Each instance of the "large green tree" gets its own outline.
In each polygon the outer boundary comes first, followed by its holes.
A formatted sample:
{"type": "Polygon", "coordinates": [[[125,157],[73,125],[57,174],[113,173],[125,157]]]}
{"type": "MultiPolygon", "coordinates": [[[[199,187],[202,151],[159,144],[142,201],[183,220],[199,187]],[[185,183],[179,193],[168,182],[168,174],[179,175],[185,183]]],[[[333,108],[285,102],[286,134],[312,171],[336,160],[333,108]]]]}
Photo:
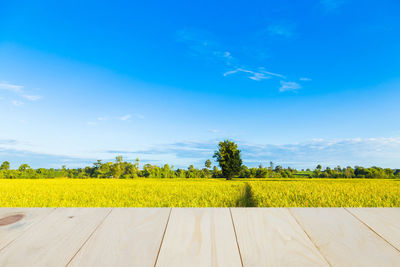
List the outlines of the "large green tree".
{"type": "Polygon", "coordinates": [[[218,143],[218,150],[214,152],[214,157],[221,167],[223,176],[228,180],[230,180],[236,175],[238,175],[241,169],[242,161],[240,153],[237,144],[228,140],[218,143]]]}

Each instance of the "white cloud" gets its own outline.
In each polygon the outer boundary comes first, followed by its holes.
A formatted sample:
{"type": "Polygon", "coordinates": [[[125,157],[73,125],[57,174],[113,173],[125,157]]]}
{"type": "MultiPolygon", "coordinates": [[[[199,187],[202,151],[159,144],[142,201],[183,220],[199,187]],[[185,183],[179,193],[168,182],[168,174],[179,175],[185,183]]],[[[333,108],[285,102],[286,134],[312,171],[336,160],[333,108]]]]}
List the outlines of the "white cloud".
{"type": "Polygon", "coordinates": [[[234,57],[232,56],[230,52],[226,51],[214,51],[213,53],[216,57],[221,59],[225,61],[225,64],[229,66],[232,65],[232,61],[234,61],[234,57]]]}
{"type": "Polygon", "coordinates": [[[145,116],[141,114],[135,114],[135,117],[142,120],[145,119],[145,116]]]}
{"type": "MultiPolygon", "coordinates": [[[[247,143],[235,140],[241,150],[244,163],[249,166],[267,165],[271,160],[277,165],[289,166],[297,168],[314,168],[318,164],[331,167],[339,165],[343,167],[356,165],[368,167],[375,166],[394,168],[400,168],[400,137],[376,137],[371,138],[325,139],[316,139],[299,143],[277,144],[261,144],[247,143]]],[[[211,158],[217,146],[219,139],[214,139],[206,141],[185,141],[177,143],[163,144],[158,144],[154,146],[133,149],[123,148],[127,150],[91,150],[80,151],[72,149],[67,152],[63,153],[53,147],[47,151],[43,147],[11,139],[5,140],[0,139],[0,155],[6,158],[7,153],[14,155],[21,163],[31,160],[31,153],[37,153],[46,154],[46,160],[42,160],[37,167],[43,167],[43,162],[55,161],[61,166],[62,162],[57,160],[58,157],[79,157],[76,163],[80,166],[93,163],[95,159],[111,159],[116,155],[124,155],[124,158],[133,159],[139,157],[142,163],[147,162],[160,165],[168,163],[180,168],[185,168],[191,164],[201,168],[205,160],[211,158]]]]}
{"type": "Polygon", "coordinates": [[[232,65],[235,59],[230,52],[224,49],[215,39],[209,32],[192,29],[185,29],[177,32],[177,40],[182,43],[186,45],[191,55],[214,62],[218,61],[228,66],[232,65]]]}
{"type": "Polygon", "coordinates": [[[243,153],[245,160],[252,162],[259,162],[262,158],[264,161],[271,160],[277,163],[301,168],[308,167],[314,167],[319,163],[325,166],[329,166],[333,167],[337,165],[346,166],[353,166],[357,165],[366,166],[376,166],[398,168],[400,165],[400,138],[388,138],[383,137],[379,138],[360,138],[338,139],[317,139],[306,142],[295,144],[273,145],[243,145],[243,153]]]}
{"type": "Polygon", "coordinates": [[[22,97],[30,101],[36,101],[42,98],[41,96],[35,95],[29,95],[23,94],[25,95],[21,95],[22,97]]]}
{"type": "Polygon", "coordinates": [[[129,114],[119,117],[119,120],[125,121],[130,119],[132,116],[129,114]]]}
{"type": "Polygon", "coordinates": [[[273,76],[283,78],[285,77],[283,75],[270,72],[267,71],[262,68],[261,67],[258,71],[254,71],[242,68],[237,68],[237,69],[225,72],[225,73],[222,75],[226,77],[226,76],[234,74],[240,72],[251,74],[247,76],[248,78],[256,81],[260,81],[265,79],[269,79],[273,76]]]}
{"type": "Polygon", "coordinates": [[[291,91],[295,91],[299,89],[301,89],[301,87],[298,83],[294,82],[290,82],[280,81],[281,85],[281,87],[279,89],[280,92],[291,91]]]}
{"type": "Polygon", "coordinates": [[[310,78],[304,77],[302,77],[298,80],[303,81],[312,81],[312,79],[310,78]]]}
{"type": "Polygon", "coordinates": [[[24,89],[24,86],[12,84],[8,82],[3,81],[1,82],[0,83],[0,89],[5,90],[7,90],[15,93],[21,97],[27,100],[32,101],[36,101],[42,98],[41,96],[35,95],[26,94],[23,89],[24,89]]]}
{"type": "Polygon", "coordinates": [[[18,93],[22,92],[23,86],[13,84],[3,81],[4,82],[0,82],[0,89],[7,90],[17,93],[18,93]]]}
{"type": "Polygon", "coordinates": [[[22,105],[24,103],[22,102],[17,100],[14,100],[10,102],[15,106],[17,106],[17,107],[22,105]]]}
{"type": "Polygon", "coordinates": [[[134,114],[133,116],[130,114],[126,114],[126,115],[118,117],[101,116],[96,118],[96,121],[89,121],[88,124],[91,125],[96,125],[100,122],[111,121],[119,120],[122,121],[126,121],[132,118],[133,117],[140,119],[145,119],[145,116],[141,114],[134,114]]]}

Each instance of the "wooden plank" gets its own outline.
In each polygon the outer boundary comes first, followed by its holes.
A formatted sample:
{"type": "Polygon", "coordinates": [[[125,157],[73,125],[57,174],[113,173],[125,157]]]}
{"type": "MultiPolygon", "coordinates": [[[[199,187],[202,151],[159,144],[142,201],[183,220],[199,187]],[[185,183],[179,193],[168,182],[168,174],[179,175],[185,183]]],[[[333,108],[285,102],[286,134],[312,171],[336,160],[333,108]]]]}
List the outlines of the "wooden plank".
{"type": "Polygon", "coordinates": [[[298,222],[331,265],[336,266],[399,266],[400,260],[400,253],[391,246],[367,227],[342,208],[291,208],[290,210],[298,222]]]}
{"type": "Polygon", "coordinates": [[[118,208],[113,210],[110,214],[89,240],[70,263],[71,266],[154,266],[164,233],[171,208],[118,208]]]}
{"type": "Polygon", "coordinates": [[[172,266],[177,267],[181,266],[185,267],[190,266],[241,266],[241,261],[237,245],[229,209],[219,208],[173,208],[170,217],[157,262],[157,266],[172,266]]]}
{"type": "Polygon", "coordinates": [[[47,215],[54,211],[54,208],[0,208],[0,251],[24,233],[25,231],[39,222],[47,215]]]}
{"type": "Polygon", "coordinates": [[[30,229],[23,235],[1,251],[0,252],[0,266],[65,266],[108,214],[111,210],[107,208],[64,208],[57,209],[40,222],[30,229]]]}
{"type": "Polygon", "coordinates": [[[231,208],[232,214],[238,242],[244,266],[329,266],[329,265],[286,208],[231,208]]]}
{"type": "Polygon", "coordinates": [[[399,250],[400,250],[400,208],[348,208],[346,209],[355,216],[366,224],[382,237],[399,250]]]}

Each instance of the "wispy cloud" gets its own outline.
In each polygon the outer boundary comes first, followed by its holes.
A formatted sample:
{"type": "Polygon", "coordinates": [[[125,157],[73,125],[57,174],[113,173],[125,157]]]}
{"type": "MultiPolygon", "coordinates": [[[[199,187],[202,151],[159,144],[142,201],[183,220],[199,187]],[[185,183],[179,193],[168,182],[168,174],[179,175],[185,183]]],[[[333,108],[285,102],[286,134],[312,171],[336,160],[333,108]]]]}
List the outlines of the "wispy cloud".
{"type": "Polygon", "coordinates": [[[22,96],[22,97],[30,101],[36,101],[42,98],[41,96],[35,95],[28,95],[24,94],[20,96],[22,96]]]}
{"type": "MultiPolygon", "coordinates": [[[[351,138],[347,139],[316,139],[300,143],[290,144],[258,144],[246,143],[236,140],[242,152],[242,156],[245,164],[249,166],[257,166],[261,163],[266,165],[271,161],[281,165],[299,168],[313,168],[318,164],[334,167],[340,164],[342,167],[359,165],[364,166],[377,166],[397,168],[400,164],[400,138],[351,138]]],[[[210,140],[205,142],[195,141],[182,142],[170,144],[160,145],[143,150],[118,150],[106,151],[114,155],[121,154],[133,158],[137,157],[153,161],[156,164],[160,164],[165,163],[167,159],[176,166],[183,167],[193,164],[201,167],[205,159],[211,158],[213,153],[217,147],[217,140],[210,140]]]]}
{"type": "Polygon", "coordinates": [[[301,85],[295,82],[290,82],[280,81],[281,85],[281,87],[279,89],[280,92],[291,91],[296,91],[300,89],[301,89],[301,85]]]}
{"type": "Polygon", "coordinates": [[[119,120],[124,121],[129,120],[132,116],[129,114],[119,117],[119,120]]]}
{"type": "Polygon", "coordinates": [[[230,51],[223,49],[219,43],[213,38],[209,32],[196,30],[192,29],[185,29],[177,32],[177,40],[182,43],[186,44],[189,49],[190,53],[195,56],[201,57],[203,59],[214,61],[218,61],[228,66],[232,65],[235,60],[230,51]]]}
{"type": "Polygon", "coordinates": [[[12,104],[17,107],[23,105],[23,102],[16,100],[14,100],[10,102],[12,103],[12,104]]]}
{"type": "Polygon", "coordinates": [[[0,82],[0,89],[11,91],[17,93],[18,93],[22,92],[23,86],[19,85],[12,84],[4,81],[2,82],[0,82]]]}
{"type": "MultiPolygon", "coordinates": [[[[260,144],[248,143],[236,140],[241,150],[244,163],[249,166],[267,165],[271,161],[280,165],[301,168],[313,168],[318,164],[333,167],[338,165],[344,166],[377,166],[395,168],[400,168],[400,137],[380,137],[378,138],[320,139],[316,139],[299,143],[279,144],[260,144]]],[[[214,139],[206,141],[189,141],[167,144],[160,144],[142,149],[123,150],[117,149],[112,149],[91,153],[86,158],[80,154],[84,158],[68,161],[64,160],[70,156],[57,154],[46,154],[37,150],[37,146],[28,145],[12,139],[0,140],[0,158],[10,159],[14,164],[31,163],[40,156],[41,160],[36,162],[36,167],[45,167],[42,162],[58,165],[73,163],[78,166],[90,165],[97,159],[112,159],[117,155],[123,155],[128,161],[139,157],[142,163],[148,162],[154,164],[172,163],[176,167],[184,168],[192,164],[198,167],[202,167],[206,159],[212,159],[213,152],[217,149],[218,140],[214,139]]]]}
{"type": "Polygon", "coordinates": [[[141,114],[135,114],[134,116],[137,118],[142,120],[145,119],[145,116],[141,114]]]}
{"type": "Polygon", "coordinates": [[[298,79],[301,81],[310,81],[313,79],[305,77],[302,77],[298,79]]]}
{"type": "Polygon", "coordinates": [[[133,117],[141,120],[145,119],[145,116],[141,114],[137,113],[138,114],[130,115],[132,114],[128,114],[121,116],[101,116],[96,118],[96,120],[87,122],[90,125],[97,125],[101,123],[103,123],[107,121],[128,121],[133,117]]]}
{"type": "Polygon", "coordinates": [[[254,71],[242,68],[237,68],[237,69],[225,72],[223,75],[226,76],[231,75],[236,73],[241,72],[249,74],[247,77],[250,79],[257,81],[260,81],[265,79],[269,79],[273,76],[282,78],[286,78],[283,75],[266,71],[262,69],[257,70],[259,71],[254,71]]]}
{"type": "MultiPolygon", "coordinates": [[[[36,101],[42,98],[42,97],[38,95],[34,95],[26,94],[24,90],[24,86],[13,84],[3,81],[1,82],[0,83],[0,89],[10,91],[27,100],[32,101],[36,101]]],[[[22,102],[18,101],[16,101],[20,103],[22,102]]],[[[14,102],[13,100],[13,103],[15,106],[14,102]]]]}
{"type": "MultiPolygon", "coordinates": [[[[247,78],[256,81],[260,81],[273,78],[277,78],[281,80],[281,84],[280,91],[294,91],[300,89],[301,87],[298,83],[285,81],[286,77],[284,75],[273,72],[267,71],[265,67],[248,67],[242,64],[239,64],[239,60],[232,55],[232,53],[223,48],[209,36],[211,34],[199,33],[199,31],[189,30],[186,29],[178,32],[178,41],[185,43],[193,55],[199,56],[199,58],[205,59],[218,60],[230,68],[230,70],[224,72],[222,76],[226,77],[234,74],[245,73],[247,78]]],[[[279,35],[289,37],[293,35],[293,25],[275,24],[269,26],[267,30],[270,35],[279,35]]]]}

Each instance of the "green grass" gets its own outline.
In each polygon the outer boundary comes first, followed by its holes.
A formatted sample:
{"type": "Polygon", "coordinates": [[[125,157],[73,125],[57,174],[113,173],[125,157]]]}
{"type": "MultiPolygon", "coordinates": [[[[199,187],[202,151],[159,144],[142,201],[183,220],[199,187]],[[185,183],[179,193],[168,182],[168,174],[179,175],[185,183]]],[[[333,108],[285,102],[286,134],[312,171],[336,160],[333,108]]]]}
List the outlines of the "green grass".
{"type": "Polygon", "coordinates": [[[222,179],[80,179],[0,179],[0,207],[6,207],[226,207],[247,206],[270,207],[340,207],[344,206],[359,207],[400,207],[400,180],[386,179],[294,179],[235,179],[231,181],[226,181],[222,179]]]}

